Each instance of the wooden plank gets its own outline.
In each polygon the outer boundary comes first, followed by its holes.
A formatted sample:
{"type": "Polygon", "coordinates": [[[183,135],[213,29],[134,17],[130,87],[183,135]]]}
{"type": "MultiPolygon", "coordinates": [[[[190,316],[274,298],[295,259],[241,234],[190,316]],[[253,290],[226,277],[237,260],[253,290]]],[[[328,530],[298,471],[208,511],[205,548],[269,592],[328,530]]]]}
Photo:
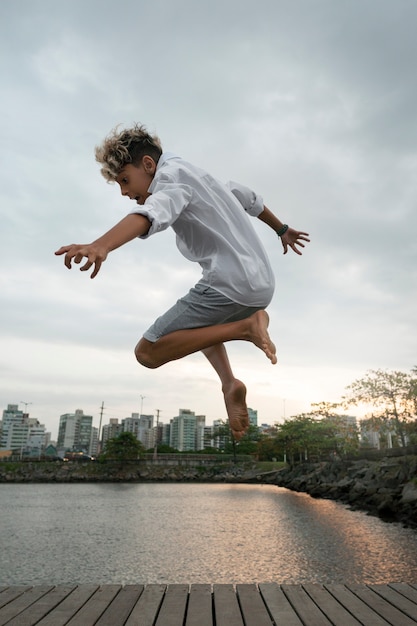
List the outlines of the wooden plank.
{"type": "Polygon", "coordinates": [[[323,585],[312,583],[301,585],[279,585],[275,583],[258,584],[224,584],[162,585],[130,585],[28,586],[0,587],[0,626],[102,626],[364,626],[417,626],[417,585],[402,583],[367,585],[323,585]]]}
{"type": "Polygon", "coordinates": [[[290,585],[284,584],[281,587],[289,601],[300,618],[303,624],[307,624],[309,626],[332,626],[331,623],[321,611],[306,592],[300,585],[290,585]]]}
{"type": "Polygon", "coordinates": [[[277,583],[261,583],[259,586],[260,591],[268,610],[276,624],[288,626],[303,626],[303,625],[282,590],[277,583]]]}
{"type": "Polygon", "coordinates": [[[70,586],[59,586],[54,588],[49,592],[43,596],[13,619],[7,623],[10,626],[33,626],[39,622],[39,620],[49,613],[64,599],[72,592],[75,587],[72,585],[70,586]]]}
{"type": "Polygon", "coordinates": [[[210,584],[192,584],[190,588],[185,626],[213,626],[213,609],[212,590],[210,584]]]}
{"type": "Polygon", "coordinates": [[[368,585],[370,588],[398,609],[404,613],[409,617],[417,622],[417,604],[413,601],[405,597],[387,585],[379,584],[368,585]]]}
{"type": "Polygon", "coordinates": [[[334,626],[362,626],[360,621],[353,617],[351,613],[332,596],[322,585],[311,583],[302,585],[312,599],[334,626]]]}
{"type": "Polygon", "coordinates": [[[64,599],[55,609],[53,612],[45,616],[36,626],[65,626],[68,622],[88,600],[99,587],[99,585],[79,585],[73,590],[71,594],[64,599]]]}
{"type": "Polygon", "coordinates": [[[95,624],[95,626],[123,626],[137,601],[143,591],[143,585],[125,585],[120,591],[101,616],[99,620],[95,624]]]}
{"type": "Polygon", "coordinates": [[[153,626],[155,622],[165,593],[166,585],[158,584],[148,584],[145,588],[139,599],[133,609],[127,621],[125,626],[153,626]]]}
{"type": "Polygon", "coordinates": [[[379,615],[385,619],[393,626],[415,626],[416,622],[397,609],[369,587],[367,586],[356,584],[350,584],[346,586],[361,599],[379,615]]]}
{"type": "Polygon", "coordinates": [[[273,626],[271,618],[256,585],[257,584],[237,584],[236,589],[245,625],[246,626],[273,626]]]}
{"type": "Polygon", "coordinates": [[[183,626],[188,597],[188,585],[184,584],[173,584],[168,586],[156,621],[155,626],[183,626]]]}
{"type": "Polygon", "coordinates": [[[332,584],[323,586],[351,613],[362,623],[366,625],[369,624],[373,626],[389,626],[388,622],[378,615],[364,602],[342,584],[332,584]]]}
{"type": "Polygon", "coordinates": [[[237,598],[234,588],[232,584],[213,584],[213,590],[214,610],[216,626],[244,626],[243,620],[237,598]]]}
{"type": "Polygon", "coordinates": [[[40,598],[51,590],[54,586],[48,586],[43,586],[31,587],[26,591],[19,595],[13,600],[0,609],[0,626],[2,626],[17,616],[34,603],[40,598]]]}
{"type": "Polygon", "coordinates": [[[119,585],[104,585],[99,587],[96,591],[87,601],[68,623],[68,626],[90,626],[96,623],[108,606],[119,592],[122,587],[119,585]]]}
{"type": "Polygon", "coordinates": [[[12,587],[5,588],[0,598],[0,609],[7,604],[31,588],[30,586],[10,586],[12,587]]]}
{"type": "Polygon", "coordinates": [[[390,583],[389,586],[397,591],[412,601],[417,604],[417,589],[409,584],[405,583],[390,583]]]}

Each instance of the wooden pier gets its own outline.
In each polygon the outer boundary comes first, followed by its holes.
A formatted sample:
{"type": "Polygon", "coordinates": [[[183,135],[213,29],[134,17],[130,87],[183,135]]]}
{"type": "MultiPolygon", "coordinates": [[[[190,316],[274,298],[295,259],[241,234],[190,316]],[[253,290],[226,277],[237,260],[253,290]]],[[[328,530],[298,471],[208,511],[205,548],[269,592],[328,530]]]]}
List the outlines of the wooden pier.
{"type": "Polygon", "coordinates": [[[0,626],[244,626],[413,626],[417,624],[417,584],[398,583],[365,585],[351,584],[316,584],[292,585],[266,584],[172,584],[122,585],[112,584],[100,585],[18,586],[0,587],[0,626]]]}

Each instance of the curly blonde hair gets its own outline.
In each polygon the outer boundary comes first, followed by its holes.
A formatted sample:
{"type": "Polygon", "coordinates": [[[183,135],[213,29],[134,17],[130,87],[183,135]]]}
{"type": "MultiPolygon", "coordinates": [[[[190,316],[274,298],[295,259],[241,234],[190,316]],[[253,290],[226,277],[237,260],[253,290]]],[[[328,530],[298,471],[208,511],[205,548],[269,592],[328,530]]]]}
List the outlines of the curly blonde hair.
{"type": "Polygon", "coordinates": [[[119,131],[119,126],[115,127],[105,139],[101,145],[95,147],[95,157],[97,162],[102,164],[101,173],[108,182],[114,182],[117,178],[123,168],[130,163],[134,165],[139,164],[143,156],[148,155],[152,157],[157,163],[162,153],[162,147],[159,138],[148,133],[144,125],[135,124],[132,128],[126,129],[119,131]]]}

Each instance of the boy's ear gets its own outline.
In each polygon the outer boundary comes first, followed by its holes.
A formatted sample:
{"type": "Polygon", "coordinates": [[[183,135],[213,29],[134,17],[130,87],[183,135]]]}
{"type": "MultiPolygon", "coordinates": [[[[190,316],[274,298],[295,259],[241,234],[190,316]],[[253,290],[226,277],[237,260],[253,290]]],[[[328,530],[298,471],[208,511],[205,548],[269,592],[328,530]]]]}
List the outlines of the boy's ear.
{"type": "Polygon", "coordinates": [[[148,155],[144,155],[142,159],[142,162],[145,172],[152,175],[155,173],[156,168],[156,164],[153,158],[148,155]]]}

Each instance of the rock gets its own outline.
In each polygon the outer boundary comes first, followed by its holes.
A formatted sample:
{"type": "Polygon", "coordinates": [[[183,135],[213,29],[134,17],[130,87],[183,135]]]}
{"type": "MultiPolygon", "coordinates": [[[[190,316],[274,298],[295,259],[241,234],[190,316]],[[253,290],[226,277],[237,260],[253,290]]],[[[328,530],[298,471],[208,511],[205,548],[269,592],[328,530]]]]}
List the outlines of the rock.
{"type": "Polygon", "coordinates": [[[400,503],[403,504],[410,503],[414,503],[417,505],[417,483],[413,480],[408,482],[404,485],[402,489],[400,503]]]}
{"type": "Polygon", "coordinates": [[[304,464],[277,472],[275,484],[297,491],[305,491],[313,497],[329,498],[350,504],[353,508],[365,510],[380,517],[386,521],[399,521],[408,526],[417,527],[417,482],[415,478],[417,471],[417,457],[408,456],[399,458],[386,458],[380,461],[359,460],[355,461],[333,461],[326,463],[304,464]]]}

